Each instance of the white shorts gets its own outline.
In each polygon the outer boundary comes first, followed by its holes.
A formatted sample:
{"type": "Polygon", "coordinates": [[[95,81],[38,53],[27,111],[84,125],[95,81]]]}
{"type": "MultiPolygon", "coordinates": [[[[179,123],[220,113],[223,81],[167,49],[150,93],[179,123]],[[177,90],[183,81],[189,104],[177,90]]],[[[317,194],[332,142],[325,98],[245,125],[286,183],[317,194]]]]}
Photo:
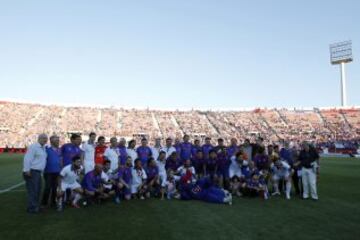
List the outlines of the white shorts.
{"type": "Polygon", "coordinates": [[[230,166],[229,171],[229,177],[230,179],[234,177],[235,176],[239,177],[239,179],[242,175],[241,169],[239,168],[231,168],[230,166]]]}
{"type": "Polygon", "coordinates": [[[68,189],[72,190],[76,189],[81,188],[81,185],[77,182],[72,183],[70,184],[62,182],[61,183],[61,191],[65,192],[68,189]]]}
{"type": "Polygon", "coordinates": [[[159,173],[160,180],[161,186],[161,187],[165,187],[166,185],[167,176],[166,172],[164,173],[159,173]]]}
{"type": "Polygon", "coordinates": [[[136,194],[138,191],[138,189],[141,184],[132,184],[131,187],[131,192],[132,194],[136,194]]]}
{"type": "Polygon", "coordinates": [[[273,175],[273,177],[272,177],[274,181],[279,181],[277,180],[288,178],[290,176],[289,172],[284,172],[282,173],[278,173],[273,175]]]}

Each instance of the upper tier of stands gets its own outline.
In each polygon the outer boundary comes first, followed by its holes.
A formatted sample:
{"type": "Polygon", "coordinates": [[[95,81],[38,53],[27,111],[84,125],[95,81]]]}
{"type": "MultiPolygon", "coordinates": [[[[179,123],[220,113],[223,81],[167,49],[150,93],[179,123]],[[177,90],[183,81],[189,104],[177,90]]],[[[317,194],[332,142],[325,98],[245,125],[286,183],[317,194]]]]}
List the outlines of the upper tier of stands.
{"type": "Polygon", "coordinates": [[[242,139],[260,135],[268,141],[276,141],[280,139],[298,140],[298,141],[310,139],[315,140],[337,139],[342,140],[360,138],[360,108],[338,109],[290,110],[286,109],[256,109],[249,111],[168,111],[128,109],[52,106],[10,102],[0,102],[0,147],[24,147],[35,141],[36,137],[39,133],[56,134],[60,136],[62,140],[67,141],[69,133],[81,133],[85,135],[93,131],[108,138],[114,136],[130,138],[139,138],[145,136],[151,139],[158,137],[166,137],[181,138],[185,133],[190,135],[192,139],[209,136],[214,139],[221,137],[228,141],[233,137],[242,139]]]}

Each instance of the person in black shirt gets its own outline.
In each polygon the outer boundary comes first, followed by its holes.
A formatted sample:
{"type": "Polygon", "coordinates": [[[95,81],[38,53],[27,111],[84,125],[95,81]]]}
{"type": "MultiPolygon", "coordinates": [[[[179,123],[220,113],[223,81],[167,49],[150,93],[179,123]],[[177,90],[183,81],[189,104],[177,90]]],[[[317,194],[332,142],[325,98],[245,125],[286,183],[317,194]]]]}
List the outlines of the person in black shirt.
{"type": "Polygon", "coordinates": [[[302,145],[302,149],[299,154],[298,159],[298,161],[294,165],[302,169],[301,174],[302,174],[303,192],[303,199],[308,199],[309,197],[309,189],[311,194],[311,198],[315,200],[318,200],[316,181],[317,181],[317,176],[319,172],[319,156],[315,148],[310,145],[306,142],[305,141],[302,145]]]}

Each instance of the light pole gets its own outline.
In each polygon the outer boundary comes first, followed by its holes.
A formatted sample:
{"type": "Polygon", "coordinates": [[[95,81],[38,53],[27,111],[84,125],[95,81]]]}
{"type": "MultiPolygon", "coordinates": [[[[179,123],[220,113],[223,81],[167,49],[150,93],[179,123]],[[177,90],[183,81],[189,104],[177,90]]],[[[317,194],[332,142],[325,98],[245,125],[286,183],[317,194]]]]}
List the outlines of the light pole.
{"type": "Polygon", "coordinates": [[[330,58],[331,64],[336,65],[340,65],[341,81],[341,106],[346,108],[347,104],[346,83],[345,64],[353,61],[352,50],[352,42],[350,41],[346,41],[337,43],[330,45],[330,58]]]}

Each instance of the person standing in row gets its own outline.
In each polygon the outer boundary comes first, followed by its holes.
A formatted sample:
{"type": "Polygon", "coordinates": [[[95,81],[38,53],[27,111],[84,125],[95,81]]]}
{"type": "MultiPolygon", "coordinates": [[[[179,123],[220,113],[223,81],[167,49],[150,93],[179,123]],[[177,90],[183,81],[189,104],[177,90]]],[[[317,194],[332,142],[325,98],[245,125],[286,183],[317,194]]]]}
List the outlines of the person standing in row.
{"type": "Polygon", "coordinates": [[[27,213],[38,213],[40,209],[39,204],[40,206],[40,196],[42,184],[41,175],[45,168],[46,164],[47,153],[46,152],[45,145],[48,141],[48,136],[45,134],[40,134],[38,137],[38,141],[30,146],[29,147],[24,157],[23,166],[23,176],[26,183],[26,188],[28,196],[27,213]]]}
{"type": "Polygon", "coordinates": [[[82,151],[80,148],[81,142],[82,144],[82,139],[80,135],[78,134],[72,134],[70,138],[70,143],[65,144],[61,147],[62,161],[62,167],[73,164],[72,163],[72,159],[76,156],[80,156],[82,155],[82,151]]]}
{"type": "Polygon", "coordinates": [[[107,148],[107,146],[105,144],[105,137],[103,136],[99,136],[98,138],[98,142],[96,147],[95,148],[95,164],[99,164],[104,165],[104,153],[107,148]]]}
{"type": "Polygon", "coordinates": [[[95,166],[95,147],[96,134],[93,132],[89,134],[89,140],[83,144],[84,158],[84,164],[85,174],[93,170],[95,166]]]}
{"type": "Polygon", "coordinates": [[[43,206],[47,206],[49,202],[49,197],[51,196],[50,206],[56,206],[56,192],[58,184],[58,180],[59,174],[62,168],[61,163],[61,152],[59,146],[60,140],[58,136],[54,135],[50,137],[50,146],[46,147],[47,158],[46,161],[46,166],[44,172],[44,176],[45,186],[43,194],[42,203],[43,206]]]}
{"type": "Polygon", "coordinates": [[[309,143],[305,142],[302,145],[302,150],[301,150],[298,158],[298,162],[295,164],[300,167],[301,167],[301,172],[303,188],[303,199],[308,199],[309,197],[309,191],[310,189],[311,198],[314,200],[318,200],[317,187],[317,177],[319,173],[319,156],[315,148],[309,145],[309,143]]]}

